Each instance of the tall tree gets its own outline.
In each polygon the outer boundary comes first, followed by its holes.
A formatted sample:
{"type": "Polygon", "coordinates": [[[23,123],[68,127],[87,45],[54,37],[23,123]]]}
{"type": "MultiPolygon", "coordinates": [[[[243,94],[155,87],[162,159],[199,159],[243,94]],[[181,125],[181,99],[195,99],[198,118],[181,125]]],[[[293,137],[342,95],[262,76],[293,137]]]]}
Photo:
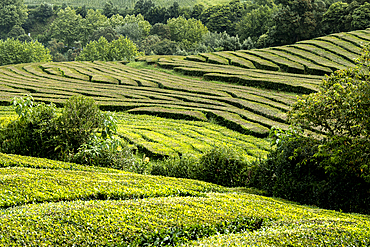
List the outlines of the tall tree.
{"type": "Polygon", "coordinates": [[[267,32],[272,25],[272,17],[276,10],[276,5],[272,9],[267,5],[263,5],[256,9],[254,9],[250,12],[246,14],[242,17],[241,21],[236,24],[237,33],[242,41],[250,37],[255,43],[257,39],[263,34],[267,32]]]}
{"type": "Polygon", "coordinates": [[[192,43],[197,43],[202,39],[203,35],[207,33],[208,29],[203,25],[201,21],[193,19],[193,18],[187,20],[187,19],[181,16],[177,18],[168,19],[167,24],[170,30],[171,35],[171,39],[175,41],[182,42],[185,40],[192,43]]]}
{"type": "Polygon", "coordinates": [[[1,0],[0,3],[0,38],[4,38],[8,32],[12,29],[13,26],[17,25],[21,26],[25,21],[27,18],[27,7],[24,5],[23,0],[1,0]]]}
{"type": "Polygon", "coordinates": [[[118,14],[118,9],[116,5],[115,7],[111,0],[109,0],[109,1],[105,3],[102,14],[109,18],[114,15],[118,14]]]}
{"type": "Polygon", "coordinates": [[[293,43],[302,40],[311,38],[316,37],[320,34],[321,30],[320,25],[323,13],[326,11],[325,5],[322,1],[318,0],[282,0],[281,2],[283,5],[277,12],[273,19],[274,23],[273,27],[270,31],[270,36],[274,41],[274,45],[280,45],[293,43]]]}
{"type": "Polygon", "coordinates": [[[234,0],[229,3],[221,6],[213,7],[208,11],[204,11],[201,17],[202,22],[206,25],[209,30],[213,32],[222,32],[226,31],[229,34],[235,36],[236,34],[236,23],[240,21],[243,15],[244,9],[244,4],[239,0],[234,0]]]}
{"type": "Polygon", "coordinates": [[[59,10],[57,17],[51,25],[50,29],[51,37],[56,39],[62,42],[69,47],[72,47],[73,43],[80,39],[80,30],[79,28],[81,23],[82,17],[76,14],[75,10],[69,7],[59,10]]]}

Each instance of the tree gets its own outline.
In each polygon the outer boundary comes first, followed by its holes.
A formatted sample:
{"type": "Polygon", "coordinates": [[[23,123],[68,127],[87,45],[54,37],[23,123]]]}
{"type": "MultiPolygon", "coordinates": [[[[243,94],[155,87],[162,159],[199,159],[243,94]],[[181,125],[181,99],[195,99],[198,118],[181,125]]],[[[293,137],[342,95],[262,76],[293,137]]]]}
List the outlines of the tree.
{"type": "Polygon", "coordinates": [[[34,42],[22,42],[18,40],[8,39],[4,41],[0,39],[0,65],[13,64],[23,63],[40,62],[46,62],[51,61],[50,51],[46,48],[40,43],[36,41],[34,42]]]}
{"type": "Polygon", "coordinates": [[[171,39],[171,35],[169,26],[162,23],[156,23],[152,28],[150,32],[150,34],[154,35],[158,35],[161,39],[171,39]]]}
{"type": "Polygon", "coordinates": [[[140,54],[137,49],[137,46],[130,40],[122,36],[117,39],[109,43],[104,37],[100,37],[99,41],[93,41],[89,42],[80,54],[75,60],[82,61],[93,61],[97,60],[104,61],[129,61],[140,54]]]}
{"type": "Polygon", "coordinates": [[[155,4],[150,0],[138,0],[135,4],[134,8],[134,12],[136,15],[140,14],[144,16],[146,16],[155,6],[155,4]]]}
{"type": "MultiPolygon", "coordinates": [[[[209,13],[206,19],[201,19],[202,21],[207,27],[210,31],[215,32],[222,32],[226,31],[229,35],[236,36],[236,24],[241,20],[244,11],[244,7],[243,3],[239,0],[234,0],[229,3],[221,6],[211,8],[209,13]]],[[[207,12],[202,12],[205,14],[207,12]]]]}
{"type": "Polygon", "coordinates": [[[110,42],[117,38],[118,38],[117,32],[110,26],[105,26],[107,27],[100,27],[92,33],[92,34],[89,39],[91,40],[89,41],[98,40],[99,40],[100,37],[102,37],[106,38],[108,42],[110,42]]]}
{"type": "Polygon", "coordinates": [[[82,44],[83,46],[86,45],[89,40],[91,40],[91,37],[96,30],[100,28],[103,28],[108,26],[107,17],[104,15],[99,12],[101,11],[95,11],[91,9],[89,9],[87,13],[85,18],[81,18],[79,22],[79,25],[75,29],[79,30],[78,39],[82,44]]]}
{"type": "Polygon", "coordinates": [[[290,44],[301,40],[308,39],[318,36],[321,32],[321,26],[320,26],[323,13],[326,12],[325,5],[322,1],[308,0],[293,0],[291,1],[282,1],[283,6],[278,10],[273,18],[274,25],[269,31],[269,35],[274,42],[274,45],[279,45],[290,44]]]}
{"type": "Polygon", "coordinates": [[[109,18],[114,15],[118,14],[118,9],[116,5],[115,7],[111,0],[109,0],[109,1],[105,3],[102,14],[109,18]]]}
{"type": "Polygon", "coordinates": [[[27,7],[24,5],[23,0],[2,0],[0,3],[0,38],[2,38],[11,30],[13,26],[17,25],[20,26],[24,23],[27,18],[27,7]]]}
{"type": "Polygon", "coordinates": [[[204,5],[200,4],[196,4],[193,8],[191,14],[191,16],[190,17],[195,19],[199,19],[201,15],[205,8],[204,5]]]}
{"type": "Polygon", "coordinates": [[[293,124],[301,126],[304,128],[319,129],[326,134],[325,141],[319,148],[318,156],[331,157],[326,165],[326,169],[331,173],[335,173],[349,169],[370,182],[370,85],[370,78],[368,74],[370,66],[370,55],[369,44],[364,49],[362,56],[357,60],[358,66],[354,68],[336,71],[324,80],[319,92],[302,97],[293,107],[289,115],[290,120],[293,124]]]}
{"type": "Polygon", "coordinates": [[[191,43],[194,44],[198,43],[202,39],[203,35],[207,33],[208,29],[203,25],[201,21],[193,19],[194,18],[188,19],[188,20],[181,16],[177,18],[168,19],[167,24],[170,30],[171,35],[171,39],[178,42],[183,42],[186,40],[191,43]]]}
{"type": "Polygon", "coordinates": [[[323,16],[322,22],[326,33],[335,33],[339,32],[348,31],[347,28],[350,26],[347,24],[348,14],[349,16],[348,8],[348,4],[346,3],[340,2],[336,2],[331,5],[330,6],[323,16]]]}
{"type": "Polygon", "coordinates": [[[238,34],[241,40],[246,40],[249,36],[255,43],[261,35],[267,32],[270,27],[271,27],[273,23],[272,21],[273,15],[276,11],[276,7],[271,9],[267,4],[256,9],[254,9],[250,12],[244,15],[240,21],[236,25],[237,34],[238,34]]]}
{"type": "Polygon", "coordinates": [[[370,27],[370,3],[365,2],[364,4],[359,7],[355,10],[354,11],[352,15],[352,20],[351,24],[352,30],[365,29],[369,27],[370,27]]]}
{"type": "Polygon", "coordinates": [[[126,15],[123,19],[123,17],[119,15],[115,15],[108,19],[108,22],[110,26],[114,28],[117,33],[126,36],[129,36],[125,34],[136,32],[140,33],[141,39],[144,38],[149,35],[150,29],[151,31],[151,26],[149,22],[144,19],[143,15],[140,14],[136,15],[126,15]],[[127,30],[132,24],[136,24],[139,28],[136,30],[127,30]],[[128,27],[122,29],[124,25],[128,25],[128,27]]]}
{"type": "Polygon", "coordinates": [[[77,15],[75,10],[67,6],[64,10],[62,9],[58,11],[57,17],[51,25],[50,28],[51,38],[54,38],[62,42],[69,47],[72,47],[73,43],[80,40],[81,35],[80,31],[82,17],[79,15],[77,15]]]}

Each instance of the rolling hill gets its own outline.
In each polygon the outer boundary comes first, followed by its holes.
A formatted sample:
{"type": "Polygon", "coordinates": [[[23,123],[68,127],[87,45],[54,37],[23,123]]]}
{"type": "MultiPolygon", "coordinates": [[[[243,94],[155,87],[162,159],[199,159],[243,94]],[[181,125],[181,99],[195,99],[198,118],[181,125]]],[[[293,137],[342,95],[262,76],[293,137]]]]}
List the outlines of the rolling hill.
{"type": "MultiPolygon", "coordinates": [[[[185,57],[173,56],[146,56],[128,64],[120,62],[75,62],[23,64],[0,66],[0,124],[16,117],[8,103],[13,97],[31,94],[37,101],[50,102],[60,105],[72,95],[81,94],[94,98],[103,110],[117,111],[118,133],[152,159],[188,154],[198,155],[214,146],[225,144],[241,148],[248,159],[253,160],[265,156],[270,148],[266,138],[270,128],[275,125],[287,130],[286,115],[298,95],[317,91],[324,76],[335,70],[356,65],[353,59],[361,53],[361,45],[370,42],[370,29],[345,33],[335,34],[286,46],[258,50],[208,53],[185,57]]],[[[199,246],[370,246],[370,215],[349,214],[300,205],[284,200],[260,196],[261,192],[243,188],[227,188],[199,181],[137,174],[114,169],[81,165],[45,159],[6,154],[0,154],[0,246],[164,246],[168,245],[199,246]]]]}

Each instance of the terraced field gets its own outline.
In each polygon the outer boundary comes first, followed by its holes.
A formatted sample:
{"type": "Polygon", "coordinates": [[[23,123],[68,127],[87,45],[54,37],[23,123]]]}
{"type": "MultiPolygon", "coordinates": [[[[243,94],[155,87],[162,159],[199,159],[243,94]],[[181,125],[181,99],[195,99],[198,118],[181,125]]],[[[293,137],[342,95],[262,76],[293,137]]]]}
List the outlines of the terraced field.
{"type": "MultiPolygon", "coordinates": [[[[68,63],[25,64],[0,67],[0,100],[3,104],[7,104],[13,96],[22,96],[30,92],[36,100],[60,104],[73,94],[82,94],[93,97],[104,110],[126,111],[130,113],[159,115],[165,117],[204,121],[215,119],[220,123],[230,128],[246,134],[250,134],[261,137],[266,136],[270,127],[275,125],[287,128],[285,123],[286,113],[296,96],[292,93],[238,85],[233,85],[188,78],[148,69],[135,69],[117,62],[72,62],[68,63]]],[[[317,77],[314,81],[318,84],[321,81],[317,77]]],[[[308,87],[314,88],[310,83],[308,87]]]]}
{"type": "MultiPolygon", "coordinates": [[[[370,29],[334,34],[310,40],[302,41],[291,45],[255,50],[244,50],[233,52],[228,51],[200,54],[196,56],[192,55],[187,57],[186,60],[200,62],[204,62],[223,65],[231,65],[244,68],[253,69],[259,69],[273,71],[279,71],[297,74],[324,75],[329,74],[336,70],[355,66],[354,59],[358,57],[362,50],[362,46],[370,42],[370,29]]],[[[203,68],[205,72],[207,67],[196,66],[191,63],[185,63],[182,61],[177,60],[171,61],[171,65],[163,64],[165,66],[193,68],[203,68]]],[[[215,72],[210,70],[207,73],[215,72]]],[[[160,64],[165,61],[159,61],[160,64]]],[[[241,72],[234,72],[237,74],[241,72]]],[[[184,70],[183,68],[178,70],[184,70]]]]}
{"type": "Polygon", "coordinates": [[[126,65],[119,62],[70,62],[8,65],[0,67],[0,101],[4,106],[15,96],[23,96],[30,93],[36,100],[61,104],[72,95],[81,94],[93,97],[103,110],[120,111],[137,115],[152,115],[172,119],[190,120],[193,122],[165,120],[135,117],[127,114],[123,117],[120,130],[122,136],[148,154],[159,157],[177,155],[189,152],[196,155],[222,140],[244,147],[249,147],[247,155],[257,157],[266,155],[266,145],[256,146],[253,137],[267,137],[270,127],[277,126],[287,130],[286,113],[298,94],[316,92],[324,75],[336,70],[356,65],[353,59],[360,54],[361,46],[370,40],[370,29],[366,30],[335,34],[311,40],[299,42],[294,45],[247,51],[206,53],[184,57],[178,56],[149,56],[138,58],[137,62],[126,65]],[[221,130],[215,125],[206,125],[210,121],[243,134],[239,139],[234,131],[226,135],[226,129],[221,130]],[[153,123],[150,127],[145,123],[153,123]]]}
{"type": "MultiPolygon", "coordinates": [[[[79,94],[90,96],[96,100],[102,109],[116,111],[120,135],[150,157],[179,156],[189,153],[196,156],[214,146],[231,145],[243,150],[247,159],[252,160],[266,155],[269,147],[265,139],[272,125],[287,129],[286,114],[298,94],[316,92],[324,75],[336,69],[354,65],[352,58],[357,57],[361,49],[360,43],[370,40],[370,30],[338,34],[303,42],[288,46],[259,50],[215,53],[184,57],[174,56],[156,56],[139,58],[137,62],[126,65],[119,62],[76,62],[9,65],[0,67],[0,101],[4,106],[0,107],[0,126],[16,116],[11,107],[7,106],[13,97],[31,93],[36,100],[60,105],[72,95],[79,94]]],[[[370,246],[370,219],[369,215],[347,214],[299,205],[286,201],[253,194],[261,192],[238,188],[227,188],[199,181],[143,175],[107,168],[87,166],[44,159],[4,154],[0,154],[0,246],[162,246],[179,244],[187,246],[370,246]]]]}
{"type": "Polygon", "coordinates": [[[199,181],[134,174],[108,168],[90,167],[38,158],[25,157],[14,155],[0,154],[0,246],[101,246],[105,245],[116,246],[144,246],[148,245],[159,246],[182,244],[189,246],[247,246],[256,244],[282,246],[299,243],[308,246],[323,244],[361,246],[370,244],[370,216],[347,214],[299,205],[281,200],[250,194],[239,189],[230,189],[199,181]]]}
{"type": "Polygon", "coordinates": [[[139,150],[151,157],[158,157],[181,156],[185,154],[191,154],[195,156],[199,156],[203,153],[211,149],[215,146],[231,146],[235,149],[239,149],[244,154],[247,160],[254,160],[257,158],[264,158],[267,154],[270,147],[269,143],[264,139],[248,135],[244,135],[221,126],[206,122],[196,121],[178,120],[166,119],[152,116],[124,114],[117,114],[118,122],[119,132],[123,138],[136,145],[139,150]]]}

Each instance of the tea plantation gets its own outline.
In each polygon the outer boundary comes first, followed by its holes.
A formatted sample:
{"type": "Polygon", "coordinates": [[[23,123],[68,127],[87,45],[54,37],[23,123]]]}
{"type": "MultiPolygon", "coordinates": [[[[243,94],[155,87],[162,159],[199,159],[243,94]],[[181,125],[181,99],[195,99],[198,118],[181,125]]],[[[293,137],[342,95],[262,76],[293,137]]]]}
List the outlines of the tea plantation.
{"type": "MultiPolygon", "coordinates": [[[[144,56],[128,64],[118,62],[59,62],[7,65],[0,68],[0,127],[17,117],[9,103],[12,98],[31,94],[36,101],[56,104],[61,107],[70,96],[81,94],[93,98],[103,111],[114,111],[118,124],[117,134],[131,146],[138,155],[150,158],[146,162],[188,156],[199,157],[214,147],[227,146],[239,151],[249,163],[265,158],[271,148],[267,137],[271,127],[276,126],[288,130],[287,113],[297,96],[317,91],[323,78],[335,70],[355,66],[354,59],[361,53],[362,45],[370,42],[370,29],[331,35],[297,43],[293,45],[256,50],[229,52],[225,51],[188,56],[144,56]]],[[[196,180],[139,174],[116,169],[83,165],[40,158],[0,153],[0,246],[230,246],[370,246],[370,216],[366,215],[345,213],[301,205],[285,200],[263,196],[263,191],[243,188],[229,188],[196,180]]],[[[307,133],[318,135],[324,134],[316,129],[307,129],[307,133]]]]}

